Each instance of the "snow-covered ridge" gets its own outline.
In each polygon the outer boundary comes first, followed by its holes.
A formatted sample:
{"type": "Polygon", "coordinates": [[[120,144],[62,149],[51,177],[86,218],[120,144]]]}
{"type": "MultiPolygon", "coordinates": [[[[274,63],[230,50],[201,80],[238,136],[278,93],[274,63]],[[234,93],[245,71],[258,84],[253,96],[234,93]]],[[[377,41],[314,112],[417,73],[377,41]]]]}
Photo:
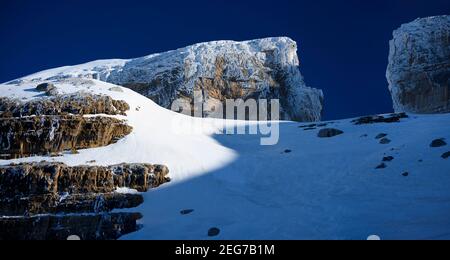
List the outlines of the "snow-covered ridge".
{"type": "Polygon", "coordinates": [[[48,70],[25,77],[11,83],[33,82],[64,79],[73,77],[92,78],[130,88],[150,98],[158,104],[169,109],[173,101],[181,97],[192,100],[194,89],[202,90],[204,102],[212,104],[223,101],[228,98],[235,98],[280,99],[282,108],[281,119],[304,121],[320,121],[323,104],[323,93],[319,90],[307,87],[298,68],[297,43],[288,37],[277,37],[240,42],[230,41],[217,41],[201,43],[171,51],[129,60],[101,60],[79,65],[48,70]]]}

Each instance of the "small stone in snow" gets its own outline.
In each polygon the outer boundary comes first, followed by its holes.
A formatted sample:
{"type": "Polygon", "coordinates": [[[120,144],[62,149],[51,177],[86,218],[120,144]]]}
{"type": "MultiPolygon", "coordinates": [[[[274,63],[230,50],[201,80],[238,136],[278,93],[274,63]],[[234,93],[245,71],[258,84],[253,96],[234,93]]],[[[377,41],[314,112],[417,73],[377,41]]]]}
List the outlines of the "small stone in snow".
{"type": "Polygon", "coordinates": [[[379,134],[374,138],[376,139],[380,139],[385,137],[389,134],[382,133],[380,134],[379,134]]]}
{"type": "Polygon", "coordinates": [[[195,209],[184,209],[186,210],[181,210],[180,213],[182,215],[187,215],[195,211],[193,210],[195,209]]]}
{"type": "Polygon", "coordinates": [[[387,156],[385,157],[384,157],[382,161],[385,162],[389,162],[395,159],[394,158],[393,156],[387,156]]]}
{"type": "Polygon", "coordinates": [[[209,237],[213,237],[219,235],[220,231],[221,230],[215,227],[212,228],[211,227],[208,231],[208,235],[209,237]]]}
{"type": "Polygon", "coordinates": [[[380,140],[380,144],[388,144],[392,141],[391,140],[387,138],[384,138],[380,140]]]}
{"type": "Polygon", "coordinates": [[[387,167],[388,166],[384,163],[382,163],[375,168],[377,169],[383,169],[387,167]]]}
{"type": "Polygon", "coordinates": [[[318,134],[318,137],[323,138],[327,138],[332,137],[343,134],[344,132],[340,130],[332,128],[326,128],[321,130],[320,130],[318,134]]]}
{"type": "Polygon", "coordinates": [[[37,91],[46,92],[50,90],[55,88],[55,86],[53,84],[49,83],[41,83],[43,84],[39,84],[36,88],[37,91]]]}
{"type": "Polygon", "coordinates": [[[293,150],[287,149],[283,152],[286,153],[291,153],[292,151],[293,150]]]}
{"type": "Polygon", "coordinates": [[[447,152],[441,155],[443,156],[440,156],[444,159],[446,159],[450,157],[450,151],[447,152]]]}
{"type": "Polygon", "coordinates": [[[300,128],[313,128],[317,126],[317,124],[308,124],[310,125],[304,125],[298,127],[300,128]]]}
{"type": "Polygon", "coordinates": [[[433,140],[431,144],[430,143],[430,147],[436,148],[437,147],[441,147],[447,145],[447,143],[443,140],[445,140],[444,138],[440,138],[440,139],[433,140]]]}

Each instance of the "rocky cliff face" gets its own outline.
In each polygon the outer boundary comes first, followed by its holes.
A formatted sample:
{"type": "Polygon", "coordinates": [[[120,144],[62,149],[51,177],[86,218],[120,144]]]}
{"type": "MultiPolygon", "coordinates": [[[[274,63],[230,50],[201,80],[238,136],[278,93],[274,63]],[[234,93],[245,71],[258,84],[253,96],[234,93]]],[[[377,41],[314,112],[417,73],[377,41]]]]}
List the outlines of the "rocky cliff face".
{"type": "Polygon", "coordinates": [[[207,116],[215,111],[214,104],[222,103],[226,99],[280,99],[282,109],[280,118],[302,121],[316,121],[320,119],[322,110],[323,96],[321,91],[306,86],[298,68],[299,62],[297,55],[297,44],[289,38],[270,38],[266,39],[243,42],[222,41],[198,44],[174,51],[144,57],[127,62],[123,68],[119,70],[112,71],[105,81],[128,87],[152,99],[162,106],[168,108],[176,98],[183,98],[192,103],[193,91],[197,90],[202,93],[200,98],[204,103],[207,112],[202,116],[207,116]]]}
{"type": "Polygon", "coordinates": [[[58,153],[63,151],[99,147],[111,144],[131,133],[132,127],[128,126],[125,121],[110,117],[100,116],[84,117],[88,114],[93,115],[99,114],[116,115],[124,115],[129,108],[127,102],[114,100],[108,96],[84,94],[72,94],[33,100],[25,103],[18,100],[6,98],[0,98],[0,159],[8,159],[26,157],[37,155],[46,155],[58,153]]]}
{"type": "Polygon", "coordinates": [[[25,102],[18,100],[2,97],[0,97],[0,118],[49,115],[65,115],[69,114],[84,115],[104,114],[109,115],[126,115],[126,111],[130,109],[129,105],[125,102],[120,100],[115,100],[108,96],[104,95],[93,95],[85,93],[74,93],[76,94],[58,95],[53,97],[37,99],[25,102]]]}
{"type": "Polygon", "coordinates": [[[426,113],[443,113],[450,112],[450,16],[438,16],[428,18],[418,19],[410,23],[403,25],[393,33],[393,39],[390,43],[389,65],[387,71],[387,77],[393,100],[394,108],[397,112],[426,113]]]}
{"type": "Polygon", "coordinates": [[[138,213],[105,213],[103,214],[77,215],[52,215],[28,217],[20,217],[0,218],[0,240],[65,240],[70,236],[76,236],[83,240],[110,240],[117,239],[123,235],[139,230],[138,220],[142,218],[142,215],[138,213]]]}
{"type": "Polygon", "coordinates": [[[220,41],[196,44],[188,47],[135,59],[127,60],[110,60],[98,61],[76,66],[60,68],[35,74],[9,83],[14,84],[29,82],[60,81],[70,78],[92,78],[127,87],[150,98],[161,106],[170,109],[173,101],[180,98],[192,104],[194,97],[194,91],[201,94],[195,97],[203,103],[203,117],[218,117],[216,105],[223,104],[225,99],[279,99],[281,107],[280,117],[285,120],[312,121],[320,120],[323,107],[323,94],[321,90],[307,87],[299,70],[299,62],[296,42],[286,37],[278,37],[241,42],[227,41],[220,41]]]}
{"type": "Polygon", "coordinates": [[[8,118],[0,119],[0,158],[7,159],[26,157],[37,155],[48,155],[58,153],[67,150],[72,150],[92,148],[105,146],[114,143],[132,132],[132,128],[122,121],[114,118],[104,117],[93,117],[87,118],[77,115],[67,115],[65,116],[37,116],[17,118],[8,118]]]}
{"type": "Polygon", "coordinates": [[[41,163],[25,163],[0,166],[0,240],[8,239],[31,240],[53,239],[64,240],[71,235],[76,235],[83,240],[100,239],[116,239],[123,235],[140,229],[137,221],[143,216],[138,213],[109,213],[113,210],[138,207],[143,201],[143,195],[136,193],[119,193],[115,190],[121,186],[143,192],[170,181],[168,168],[162,165],[140,164],[124,164],[108,166],[79,166],[71,167],[61,163],[39,162],[41,163]]]}
{"type": "Polygon", "coordinates": [[[168,177],[169,171],[167,167],[162,165],[140,164],[124,164],[109,166],[78,166],[70,167],[62,163],[39,162],[41,163],[27,163],[4,166],[0,166],[0,216],[11,215],[15,216],[24,214],[73,213],[95,213],[107,211],[118,208],[133,208],[144,202],[140,194],[123,194],[115,193],[116,188],[121,187],[129,188],[144,192],[170,181],[168,177]]]}

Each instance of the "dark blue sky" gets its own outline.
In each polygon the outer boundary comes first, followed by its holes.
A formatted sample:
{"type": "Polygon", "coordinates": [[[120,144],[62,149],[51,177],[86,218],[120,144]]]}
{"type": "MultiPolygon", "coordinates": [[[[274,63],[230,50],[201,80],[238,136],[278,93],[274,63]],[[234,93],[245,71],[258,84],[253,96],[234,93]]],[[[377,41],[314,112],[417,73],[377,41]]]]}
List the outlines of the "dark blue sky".
{"type": "Polygon", "coordinates": [[[130,58],[173,49],[199,42],[214,40],[245,40],[273,36],[289,36],[298,42],[301,70],[309,86],[323,89],[325,94],[325,119],[335,119],[393,111],[385,77],[388,53],[388,43],[394,30],[402,24],[420,17],[444,14],[450,14],[450,0],[379,0],[375,1],[359,0],[338,1],[334,0],[296,1],[279,0],[271,1],[262,0],[254,1],[235,0],[145,1],[128,0],[124,1],[97,1],[71,0],[49,1],[1,0],[0,15],[0,83],[48,68],[81,63],[97,59],[112,58],[130,58]]]}

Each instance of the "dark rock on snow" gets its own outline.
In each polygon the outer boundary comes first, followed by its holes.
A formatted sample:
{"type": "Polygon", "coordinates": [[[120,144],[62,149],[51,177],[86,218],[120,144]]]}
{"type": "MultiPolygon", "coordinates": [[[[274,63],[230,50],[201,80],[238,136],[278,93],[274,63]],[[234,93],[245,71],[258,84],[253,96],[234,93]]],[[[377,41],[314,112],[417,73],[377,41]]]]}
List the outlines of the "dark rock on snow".
{"type": "Polygon", "coordinates": [[[53,84],[49,83],[43,83],[39,85],[36,88],[37,91],[44,92],[49,96],[53,96],[58,94],[57,89],[53,84]]]}
{"type": "Polygon", "coordinates": [[[446,146],[448,144],[443,140],[445,140],[444,138],[440,138],[440,139],[433,140],[431,144],[430,143],[430,147],[434,147],[433,148],[446,146]]]}
{"type": "Polygon", "coordinates": [[[447,151],[449,152],[445,152],[444,155],[443,153],[441,157],[444,159],[446,159],[450,157],[450,151],[447,151]]]}
{"type": "Polygon", "coordinates": [[[385,156],[387,157],[384,157],[382,161],[385,162],[389,162],[395,159],[393,158],[395,157],[389,156],[385,156]]]}
{"type": "Polygon", "coordinates": [[[364,116],[352,121],[355,125],[371,124],[378,123],[393,123],[400,122],[401,119],[408,118],[408,115],[405,113],[394,113],[396,114],[384,115],[364,116]]]}
{"type": "Polygon", "coordinates": [[[384,163],[382,163],[375,168],[377,169],[383,169],[387,167],[388,166],[384,163]]]}
{"type": "Polygon", "coordinates": [[[323,138],[327,138],[332,137],[343,134],[344,132],[340,130],[331,128],[327,128],[319,131],[318,136],[318,137],[323,138]]]}
{"type": "Polygon", "coordinates": [[[195,211],[192,209],[186,209],[179,212],[181,213],[179,214],[183,215],[187,215],[192,213],[193,212],[195,211]]]}
{"type": "Polygon", "coordinates": [[[218,236],[220,232],[220,229],[214,227],[214,228],[209,229],[208,232],[208,236],[211,237],[218,236]]]}
{"type": "Polygon", "coordinates": [[[389,134],[382,133],[378,134],[375,138],[376,139],[380,139],[385,137],[389,134]]]}
{"type": "Polygon", "coordinates": [[[383,138],[380,140],[380,144],[387,144],[391,143],[391,140],[387,138],[383,138]]]}

